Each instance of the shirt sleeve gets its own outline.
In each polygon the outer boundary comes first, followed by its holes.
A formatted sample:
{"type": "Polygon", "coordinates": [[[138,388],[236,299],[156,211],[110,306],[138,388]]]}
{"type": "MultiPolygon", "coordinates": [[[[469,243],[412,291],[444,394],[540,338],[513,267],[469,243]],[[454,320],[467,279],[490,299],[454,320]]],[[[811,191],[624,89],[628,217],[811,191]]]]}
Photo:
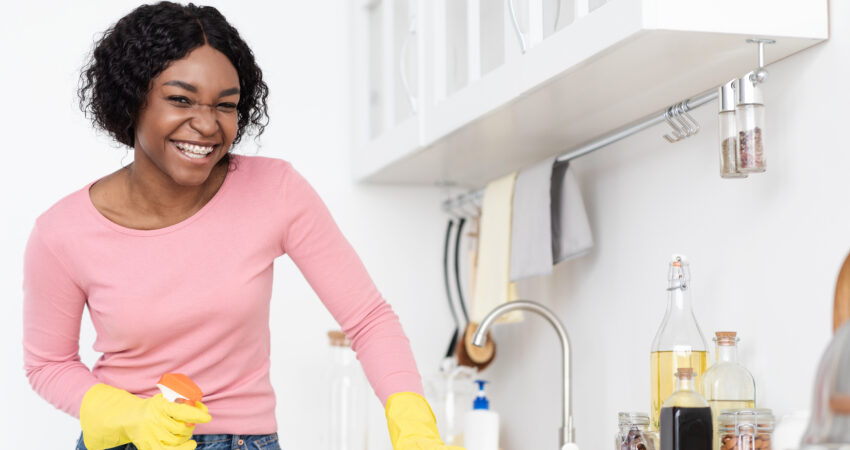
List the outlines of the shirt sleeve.
{"type": "Polygon", "coordinates": [[[69,274],[65,267],[48,246],[36,223],[27,244],[24,257],[23,292],[23,351],[25,372],[33,389],[55,407],[75,417],[79,417],[79,410],[84,394],[98,382],[88,367],[81,362],[79,355],[79,337],[82,313],[86,300],[86,295],[69,274]]]}
{"type": "Polygon", "coordinates": [[[394,311],[378,291],[357,254],[342,234],[322,200],[305,179],[292,166],[287,166],[282,182],[283,206],[287,210],[282,246],[350,340],[369,382],[382,403],[386,405],[387,397],[398,392],[412,392],[423,394],[422,384],[408,340],[394,311]]]}

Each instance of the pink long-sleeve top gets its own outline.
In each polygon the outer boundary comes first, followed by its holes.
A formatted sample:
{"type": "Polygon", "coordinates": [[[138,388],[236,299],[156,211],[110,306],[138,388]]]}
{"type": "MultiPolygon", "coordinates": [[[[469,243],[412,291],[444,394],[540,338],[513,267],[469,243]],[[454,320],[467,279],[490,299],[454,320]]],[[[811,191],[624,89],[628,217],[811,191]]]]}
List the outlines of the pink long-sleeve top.
{"type": "Polygon", "coordinates": [[[56,407],[78,418],[82,397],[95,383],[105,383],[147,398],[159,392],[155,386],[162,373],[185,373],[201,387],[213,421],[197,425],[194,433],[265,434],[276,432],[275,397],[269,377],[270,349],[269,311],[275,258],[287,253],[349,337],[370,383],[383,403],[393,392],[422,392],[421,382],[408,341],[395,314],[379,293],[355,252],[339,230],[323,202],[309,184],[288,162],[271,158],[234,155],[231,168],[218,192],[200,211],[180,223],[151,231],[123,227],[102,216],[90,200],[88,185],[57,202],[37,219],[26,247],[24,262],[24,369],[34,390],[56,407]],[[94,349],[103,354],[91,370],[81,362],[78,352],[81,317],[86,304],[97,334],[94,349]]]}

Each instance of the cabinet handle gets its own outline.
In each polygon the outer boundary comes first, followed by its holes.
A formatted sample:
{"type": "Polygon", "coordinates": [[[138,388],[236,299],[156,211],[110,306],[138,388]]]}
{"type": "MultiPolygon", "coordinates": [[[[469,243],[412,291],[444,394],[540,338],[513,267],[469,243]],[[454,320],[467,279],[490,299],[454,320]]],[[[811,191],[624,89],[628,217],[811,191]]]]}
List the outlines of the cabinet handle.
{"type": "Polygon", "coordinates": [[[406,62],[409,42],[411,37],[416,35],[416,17],[412,17],[410,21],[409,28],[401,47],[400,54],[399,68],[398,68],[401,81],[410,106],[413,113],[417,114],[417,98],[411,91],[407,77],[406,62]]]}
{"type": "Polygon", "coordinates": [[[521,47],[521,53],[526,53],[527,45],[525,37],[520,28],[514,6],[513,0],[507,0],[507,3],[513,26],[521,47]]]}

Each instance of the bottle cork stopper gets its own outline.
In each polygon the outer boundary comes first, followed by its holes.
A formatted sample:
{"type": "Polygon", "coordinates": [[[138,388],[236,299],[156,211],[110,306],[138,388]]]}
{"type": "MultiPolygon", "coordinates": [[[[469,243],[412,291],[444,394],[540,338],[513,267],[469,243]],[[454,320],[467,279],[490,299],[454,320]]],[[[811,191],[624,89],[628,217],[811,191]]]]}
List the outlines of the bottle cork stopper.
{"type": "Polygon", "coordinates": [[[676,374],[677,378],[682,379],[689,379],[693,378],[694,373],[693,372],[693,368],[678,368],[676,374]]]}
{"type": "Polygon", "coordinates": [[[350,341],[345,334],[341,331],[336,330],[332,330],[327,333],[329,338],[331,346],[344,347],[350,347],[350,341]]]}
{"type": "Polygon", "coordinates": [[[731,331],[719,331],[715,333],[716,337],[716,341],[718,345],[725,346],[731,346],[737,344],[737,332],[731,331]]]}

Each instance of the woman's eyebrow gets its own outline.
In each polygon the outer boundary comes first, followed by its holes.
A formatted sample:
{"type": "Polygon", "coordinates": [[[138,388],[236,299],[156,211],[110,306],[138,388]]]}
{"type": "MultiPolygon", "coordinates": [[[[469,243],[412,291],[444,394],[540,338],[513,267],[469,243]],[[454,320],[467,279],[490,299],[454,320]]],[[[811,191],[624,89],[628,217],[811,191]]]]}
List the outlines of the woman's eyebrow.
{"type": "MultiPolygon", "coordinates": [[[[198,91],[197,87],[189,83],[183,81],[177,80],[171,80],[162,84],[165,85],[176,86],[194,93],[197,93],[198,91]]],[[[222,90],[218,96],[221,97],[238,94],[239,92],[239,87],[234,87],[228,89],[222,90]]]]}

